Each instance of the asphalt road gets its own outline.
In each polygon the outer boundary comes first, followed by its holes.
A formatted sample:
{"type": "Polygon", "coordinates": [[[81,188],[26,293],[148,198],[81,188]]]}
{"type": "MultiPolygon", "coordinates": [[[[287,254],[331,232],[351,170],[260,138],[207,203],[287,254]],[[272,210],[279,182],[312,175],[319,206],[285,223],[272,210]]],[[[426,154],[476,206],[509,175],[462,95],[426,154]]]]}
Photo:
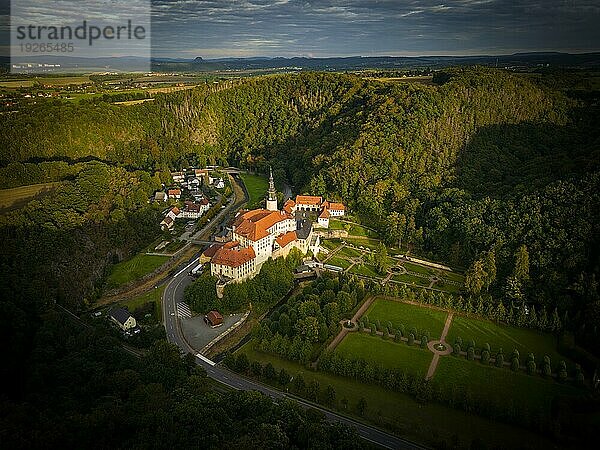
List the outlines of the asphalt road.
{"type": "Polygon", "coordinates": [[[213,362],[201,357],[194,349],[190,347],[184,338],[181,330],[176,308],[178,303],[183,301],[185,287],[193,281],[192,277],[188,275],[189,271],[198,264],[194,255],[189,261],[177,268],[174,275],[168,283],[163,294],[163,319],[168,340],[175,344],[185,352],[196,355],[195,362],[206,370],[208,376],[234,389],[259,391],[275,400],[286,398],[292,399],[302,405],[321,411],[329,421],[334,421],[355,427],[362,438],[386,448],[413,450],[426,448],[373,427],[356,421],[328,410],[316,404],[286,394],[280,391],[241,376],[213,363],[213,362]]]}

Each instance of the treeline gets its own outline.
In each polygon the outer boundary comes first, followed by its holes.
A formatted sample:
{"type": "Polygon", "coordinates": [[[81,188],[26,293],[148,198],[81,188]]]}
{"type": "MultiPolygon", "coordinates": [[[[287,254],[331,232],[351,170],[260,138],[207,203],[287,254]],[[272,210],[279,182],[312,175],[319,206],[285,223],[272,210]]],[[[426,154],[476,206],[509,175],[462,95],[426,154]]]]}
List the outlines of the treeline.
{"type": "Polygon", "coordinates": [[[319,352],[318,344],[323,344],[338,332],[342,318],[348,317],[353,309],[364,300],[366,293],[365,287],[362,281],[355,278],[344,275],[338,277],[325,273],[318,280],[304,287],[301,293],[290,298],[287,302],[276,309],[266,318],[253,329],[253,336],[259,350],[268,353],[275,354],[284,358],[306,364],[319,352]]]}

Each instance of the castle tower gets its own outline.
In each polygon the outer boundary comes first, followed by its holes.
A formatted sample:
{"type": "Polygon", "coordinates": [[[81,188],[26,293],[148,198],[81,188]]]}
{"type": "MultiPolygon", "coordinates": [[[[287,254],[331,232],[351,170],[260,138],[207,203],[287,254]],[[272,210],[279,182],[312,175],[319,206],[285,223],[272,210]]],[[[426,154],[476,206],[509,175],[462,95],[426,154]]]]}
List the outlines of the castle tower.
{"type": "Polygon", "coordinates": [[[269,188],[267,194],[266,209],[270,211],[278,211],[277,203],[277,199],[276,192],[273,179],[271,167],[270,166],[269,188]]]}

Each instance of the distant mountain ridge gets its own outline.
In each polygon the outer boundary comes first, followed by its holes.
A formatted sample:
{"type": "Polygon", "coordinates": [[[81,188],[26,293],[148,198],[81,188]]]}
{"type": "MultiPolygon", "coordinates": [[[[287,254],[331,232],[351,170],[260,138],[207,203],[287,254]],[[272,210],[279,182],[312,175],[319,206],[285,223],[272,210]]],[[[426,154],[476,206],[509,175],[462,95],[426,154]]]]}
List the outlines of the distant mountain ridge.
{"type": "MultiPolygon", "coordinates": [[[[151,63],[152,70],[158,72],[201,72],[259,70],[318,70],[335,71],[377,69],[387,69],[440,68],[457,65],[479,65],[503,67],[533,67],[537,66],[584,67],[600,67],[600,52],[582,53],[578,54],[555,52],[526,52],[507,55],[431,56],[370,56],[324,57],[313,58],[307,57],[230,57],[209,59],[199,56],[192,58],[152,58],[151,63]]],[[[125,67],[138,67],[142,70],[147,60],[135,57],[76,58],[51,55],[31,57],[26,60],[17,60],[12,62],[53,63],[61,62],[62,68],[71,68],[81,71],[85,69],[108,69],[121,70],[125,67]]],[[[0,64],[8,65],[10,60],[6,57],[0,57],[0,64]]]]}

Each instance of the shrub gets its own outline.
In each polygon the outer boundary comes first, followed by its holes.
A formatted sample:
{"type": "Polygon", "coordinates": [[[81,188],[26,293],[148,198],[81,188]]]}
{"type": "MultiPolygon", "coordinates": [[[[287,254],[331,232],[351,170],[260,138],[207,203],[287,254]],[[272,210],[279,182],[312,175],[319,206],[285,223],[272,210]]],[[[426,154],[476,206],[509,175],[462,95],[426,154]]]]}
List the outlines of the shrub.
{"type": "Polygon", "coordinates": [[[469,347],[467,351],[467,358],[469,361],[473,361],[475,356],[475,354],[474,347],[469,347]]]}
{"type": "Polygon", "coordinates": [[[385,328],[382,335],[382,339],[384,340],[388,340],[389,336],[389,333],[387,328],[385,328]]]}
{"type": "Polygon", "coordinates": [[[528,359],[527,366],[527,370],[528,374],[532,375],[536,373],[537,367],[535,361],[536,360],[528,359]]]}
{"type": "Polygon", "coordinates": [[[481,354],[481,362],[486,365],[489,364],[490,357],[490,353],[488,350],[484,349],[481,354]]]}
{"type": "Polygon", "coordinates": [[[287,385],[289,383],[290,379],[290,377],[288,373],[282,368],[279,373],[279,384],[283,386],[287,385]]]}
{"type": "Polygon", "coordinates": [[[496,367],[502,368],[504,364],[504,356],[502,352],[498,352],[495,359],[495,363],[496,367]]]}
{"type": "Polygon", "coordinates": [[[415,343],[414,342],[415,337],[413,333],[410,333],[408,337],[407,345],[411,346],[415,343]]]}
{"type": "Polygon", "coordinates": [[[274,380],[276,377],[276,372],[272,364],[270,362],[265,366],[264,371],[264,375],[267,380],[274,380]]]}
{"type": "Polygon", "coordinates": [[[566,381],[566,380],[568,377],[568,373],[566,368],[566,364],[564,364],[564,360],[560,362],[563,364],[559,365],[558,375],[558,379],[562,382],[566,381]]]}
{"type": "Polygon", "coordinates": [[[303,378],[302,375],[298,375],[294,378],[293,383],[294,387],[297,392],[302,392],[305,388],[305,383],[303,378]]]}
{"type": "Polygon", "coordinates": [[[370,334],[372,335],[376,335],[377,329],[376,330],[376,325],[373,323],[371,323],[370,326],[370,334]]]}
{"type": "Polygon", "coordinates": [[[428,336],[425,334],[424,333],[421,337],[421,348],[426,348],[428,343],[428,336]]]}
{"type": "Polygon", "coordinates": [[[251,365],[251,373],[255,376],[260,377],[262,374],[262,365],[261,363],[257,361],[253,361],[251,365]]]}
{"type": "Polygon", "coordinates": [[[316,401],[319,395],[319,390],[320,386],[318,382],[316,381],[311,381],[308,385],[306,391],[306,396],[309,400],[314,401],[316,401]]]}
{"type": "Polygon", "coordinates": [[[400,342],[401,340],[402,335],[399,328],[395,331],[395,335],[394,340],[396,342],[400,342]]]}
{"type": "Polygon", "coordinates": [[[489,343],[485,343],[483,347],[483,350],[485,350],[489,352],[491,351],[491,349],[489,343]]]}
{"type": "Polygon", "coordinates": [[[456,356],[460,356],[461,349],[461,345],[457,342],[453,347],[453,355],[456,356]]]}
{"type": "Polygon", "coordinates": [[[463,342],[462,338],[461,337],[457,337],[455,340],[454,344],[456,345],[457,344],[461,346],[462,346],[463,342]]]}
{"type": "Polygon", "coordinates": [[[511,358],[520,358],[520,354],[518,350],[519,349],[514,348],[512,354],[511,358]]]}
{"type": "Polygon", "coordinates": [[[359,415],[359,416],[363,417],[367,407],[367,403],[364,397],[361,397],[357,404],[357,411],[359,415]]]}
{"type": "Polygon", "coordinates": [[[584,375],[580,365],[578,364],[576,364],[575,369],[575,379],[578,384],[583,384],[584,382],[584,375]]]}
{"type": "Polygon", "coordinates": [[[517,357],[513,357],[511,363],[511,370],[516,372],[517,371],[519,370],[520,366],[519,358],[517,357]]]}
{"type": "Polygon", "coordinates": [[[401,336],[404,337],[405,333],[405,328],[403,324],[400,324],[398,328],[398,332],[399,331],[401,336]]]}

